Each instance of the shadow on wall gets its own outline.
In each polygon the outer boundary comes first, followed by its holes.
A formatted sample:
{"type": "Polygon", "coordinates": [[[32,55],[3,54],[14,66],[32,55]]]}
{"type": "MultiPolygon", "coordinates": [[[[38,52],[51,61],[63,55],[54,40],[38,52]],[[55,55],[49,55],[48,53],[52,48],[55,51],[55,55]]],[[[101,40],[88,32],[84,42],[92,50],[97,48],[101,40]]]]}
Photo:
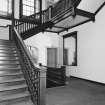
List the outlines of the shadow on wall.
{"type": "Polygon", "coordinates": [[[27,45],[27,47],[30,52],[35,63],[38,64],[39,56],[39,52],[38,48],[33,46],[27,45]]]}

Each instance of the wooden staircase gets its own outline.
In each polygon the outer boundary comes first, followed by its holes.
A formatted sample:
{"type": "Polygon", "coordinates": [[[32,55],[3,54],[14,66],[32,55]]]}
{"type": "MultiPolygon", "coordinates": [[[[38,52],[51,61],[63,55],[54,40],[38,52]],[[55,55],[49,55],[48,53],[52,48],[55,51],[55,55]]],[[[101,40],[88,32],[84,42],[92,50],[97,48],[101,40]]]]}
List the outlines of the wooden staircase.
{"type": "Polygon", "coordinates": [[[22,72],[22,68],[20,62],[20,58],[18,52],[18,51],[15,45],[12,41],[4,40],[0,40],[0,105],[33,105],[28,89],[27,85],[22,72]]]}
{"type": "Polygon", "coordinates": [[[32,15],[24,17],[20,19],[14,19],[14,25],[18,31],[22,38],[24,40],[28,38],[41,32],[47,31],[45,30],[48,28],[50,28],[51,29],[57,22],[62,20],[62,18],[65,18],[69,16],[74,16],[75,14],[75,8],[77,7],[81,0],[60,0],[57,4],[51,7],[49,7],[49,8],[38,13],[36,13],[32,15]]]}

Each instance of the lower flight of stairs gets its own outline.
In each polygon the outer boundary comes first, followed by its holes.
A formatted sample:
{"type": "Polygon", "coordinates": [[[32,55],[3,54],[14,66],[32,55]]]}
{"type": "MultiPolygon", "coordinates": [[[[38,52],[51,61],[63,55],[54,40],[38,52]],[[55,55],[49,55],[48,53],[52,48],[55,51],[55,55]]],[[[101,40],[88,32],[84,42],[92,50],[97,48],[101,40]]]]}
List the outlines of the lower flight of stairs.
{"type": "Polygon", "coordinates": [[[31,100],[27,85],[22,72],[21,66],[19,60],[18,52],[16,47],[14,43],[8,40],[0,40],[0,105],[33,105],[32,101],[31,100]]]}

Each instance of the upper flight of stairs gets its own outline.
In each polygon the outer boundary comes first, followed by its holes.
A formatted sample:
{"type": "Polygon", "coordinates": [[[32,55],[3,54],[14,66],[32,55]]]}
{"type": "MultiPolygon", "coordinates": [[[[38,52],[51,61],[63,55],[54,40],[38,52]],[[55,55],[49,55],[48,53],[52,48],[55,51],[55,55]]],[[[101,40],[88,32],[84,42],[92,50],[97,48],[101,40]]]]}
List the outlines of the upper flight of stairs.
{"type": "Polygon", "coordinates": [[[31,102],[30,94],[29,94],[27,85],[22,72],[21,69],[22,71],[21,65],[19,59],[20,59],[18,53],[18,51],[14,43],[10,41],[6,40],[0,40],[0,105],[33,105],[32,100],[31,102]]]}

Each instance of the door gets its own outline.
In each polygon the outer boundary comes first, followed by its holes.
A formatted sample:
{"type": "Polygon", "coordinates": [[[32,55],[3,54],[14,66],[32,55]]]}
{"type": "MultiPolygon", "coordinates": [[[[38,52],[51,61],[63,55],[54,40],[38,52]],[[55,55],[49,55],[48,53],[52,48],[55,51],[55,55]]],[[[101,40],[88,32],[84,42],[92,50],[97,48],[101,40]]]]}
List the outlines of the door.
{"type": "Polygon", "coordinates": [[[50,67],[57,67],[57,48],[47,48],[47,66],[50,67]]]}

